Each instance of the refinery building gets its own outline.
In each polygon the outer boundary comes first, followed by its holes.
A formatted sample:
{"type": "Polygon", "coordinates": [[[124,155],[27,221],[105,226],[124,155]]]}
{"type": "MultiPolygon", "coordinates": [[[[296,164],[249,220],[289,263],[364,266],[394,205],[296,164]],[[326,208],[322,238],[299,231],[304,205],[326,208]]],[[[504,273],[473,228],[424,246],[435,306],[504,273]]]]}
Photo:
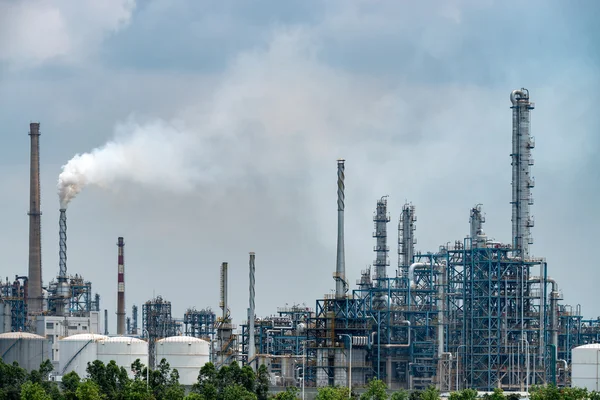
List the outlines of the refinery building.
{"type": "MultiPolygon", "coordinates": [[[[6,361],[22,361],[27,368],[36,368],[35,362],[51,359],[58,377],[72,370],[84,375],[87,361],[113,359],[127,369],[136,358],[154,367],[165,357],[180,373],[183,385],[193,384],[202,365],[212,361],[218,368],[236,361],[254,367],[267,365],[273,386],[321,387],[334,385],[361,388],[373,379],[381,379],[392,389],[424,389],[433,384],[444,393],[469,388],[487,392],[499,387],[507,391],[524,392],[534,385],[548,384],[584,386],[598,391],[598,382],[586,378],[600,369],[596,356],[600,340],[600,318],[585,318],[579,306],[571,306],[563,298],[559,283],[550,276],[555,267],[542,258],[532,256],[534,221],[532,210],[534,202],[533,152],[535,148],[531,120],[535,107],[527,88],[511,91],[505,117],[512,118],[512,148],[506,150],[512,172],[511,196],[511,237],[504,241],[492,240],[485,230],[484,205],[465,206],[465,228],[470,234],[424,252],[417,248],[417,206],[407,202],[400,210],[389,210],[387,196],[373,200],[373,245],[364,249],[375,253],[373,264],[356,277],[347,276],[344,244],[345,186],[353,180],[345,174],[346,160],[337,160],[337,265],[331,266],[333,294],[310,300],[310,306],[296,305],[278,308],[276,315],[258,317],[255,312],[255,276],[257,255],[249,253],[249,299],[247,315],[232,315],[228,305],[228,262],[220,264],[220,311],[218,315],[210,309],[190,307],[180,319],[171,314],[171,302],[158,295],[141,305],[141,329],[138,325],[138,306],[133,306],[130,318],[126,316],[124,238],[117,238],[116,261],[117,335],[108,335],[105,309],[101,312],[100,296],[92,291],[92,283],[67,270],[67,222],[65,206],[59,210],[59,267],[57,277],[45,285],[42,281],[40,188],[39,181],[40,123],[30,124],[31,156],[28,275],[0,281],[0,333],[0,356],[6,361]],[[392,264],[389,253],[397,253],[392,264]]],[[[332,168],[332,194],[336,177],[332,168]]]]}

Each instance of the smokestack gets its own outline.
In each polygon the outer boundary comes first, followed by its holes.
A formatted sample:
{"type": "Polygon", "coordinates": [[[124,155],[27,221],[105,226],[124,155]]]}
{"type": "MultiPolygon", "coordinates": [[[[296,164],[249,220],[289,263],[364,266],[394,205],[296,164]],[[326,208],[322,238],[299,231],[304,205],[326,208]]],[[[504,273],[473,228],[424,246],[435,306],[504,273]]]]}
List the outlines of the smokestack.
{"type": "Polygon", "coordinates": [[[253,363],[255,356],[255,336],[254,338],[255,321],[255,253],[250,251],[249,260],[249,308],[248,312],[249,330],[248,358],[248,362],[254,370],[253,363]]]}
{"type": "Polygon", "coordinates": [[[57,302],[57,315],[67,315],[69,311],[69,307],[70,289],[67,280],[67,235],[66,212],[64,208],[60,208],[59,225],[59,265],[58,288],[57,294],[60,298],[57,302]]]}
{"type": "Polygon", "coordinates": [[[119,237],[117,245],[118,247],[118,287],[117,310],[117,335],[125,335],[125,319],[126,315],[125,310],[125,298],[124,275],[124,242],[123,237],[119,237]]]}
{"type": "Polygon", "coordinates": [[[228,275],[228,262],[223,262],[221,266],[220,275],[220,295],[221,299],[220,303],[220,307],[222,310],[222,318],[224,323],[229,317],[227,300],[228,294],[227,296],[228,282],[227,283],[228,275]]]}
{"type": "Polygon", "coordinates": [[[106,308],[104,311],[104,335],[108,335],[108,311],[106,308]]]}
{"type": "Polygon", "coordinates": [[[40,190],[39,155],[39,123],[31,123],[29,135],[31,138],[30,161],[30,209],[28,214],[30,223],[29,230],[29,265],[28,269],[29,287],[28,310],[30,314],[38,314],[42,312],[42,282],[41,249],[41,223],[40,190]]]}
{"type": "Polygon", "coordinates": [[[345,206],[344,202],[345,198],[344,191],[345,190],[344,181],[345,176],[344,171],[345,167],[344,162],[346,161],[340,158],[337,162],[337,184],[338,188],[337,192],[338,196],[338,225],[337,248],[336,271],[334,278],[336,282],[336,298],[343,298],[347,290],[347,283],[345,279],[345,263],[344,240],[344,210],[345,206]]]}

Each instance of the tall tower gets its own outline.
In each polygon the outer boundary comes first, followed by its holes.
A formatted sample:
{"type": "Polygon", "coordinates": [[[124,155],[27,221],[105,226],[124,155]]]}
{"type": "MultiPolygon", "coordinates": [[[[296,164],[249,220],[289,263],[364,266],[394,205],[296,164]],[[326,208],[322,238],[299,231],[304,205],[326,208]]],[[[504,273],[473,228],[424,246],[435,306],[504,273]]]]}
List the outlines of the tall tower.
{"type": "MultiPolygon", "coordinates": [[[[387,277],[387,266],[389,266],[389,248],[387,244],[387,223],[391,220],[387,211],[387,196],[383,196],[377,203],[376,210],[373,218],[375,231],[374,230],[373,236],[376,240],[376,245],[374,249],[376,256],[376,258],[373,263],[375,274],[376,287],[383,289],[385,284],[385,280],[387,277]]],[[[377,309],[383,308],[388,304],[385,304],[385,298],[383,294],[378,294],[375,299],[375,303],[374,307],[377,309]]]]}
{"type": "Polygon", "coordinates": [[[248,362],[254,370],[254,360],[256,347],[255,346],[255,337],[254,333],[255,327],[255,253],[251,252],[249,255],[249,301],[248,318],[249,332],[248,355],[248,362]]]}
{"type": "Polygon", "coordinates": [[[534,221],[529,208],[534,202],[530,191],[534,186],[534,180],[530,173],[533,162],[531,151],[534,147],[534,141],[530,133],[530,114],[534,107],[534,103],[530,102],[528,90],[523,88],[519,90],[513,90],[510,97],[512,104],[512,151],[511,155],[512,165],[512,238],[514,254],[526,259],[530,256],[529,247],[533,242],[530,229],[534,226],[534,221]]]}
{"type": "Polygon", "coordinates": [[[336,284],[336,298],[344,298],[348,289],[348,285],[345,276],[345,260],[344,237],[344,228],[345,188],[344,181],[345,177],[344,173],[345,167],[345,160],[339,159],[337,162],[337,192],[338,198],[337,202],[338,208],[337,250],[336,265],[336,270],[334,277],[336,284]]]}
{"type": "Polygon", "coordinates": [[[125,335],[125,319],[126,315],[125,310],[125,297],[124,274],[124,241],[123,237],[119,237],[117,245],[118,247],[118,271],[117,314],[117,335],[125,335]]]}
{"type": "Polygon", "coordinates": [[[400,215],[398,229],[398,275],[402,277],[408,276],[408,270],[412,262],[414,254],[414,246],[417,242],[415,235],[416,225],[415,226],[416,219],[415,208],[412,204],[406,203],[403,205],[402,212],[400,215]]]}
{"type": "Polygon", "coordinates": [[[56,306],[56,311],[57,315],[68,315],[70,311],[69,309],[70,291],[69,285],[67,281],[67,230],[66,209],[62,208],[58,211],[60,212],[59,221],[59,269],[57,297],[54,299],[56,306]]]}
{"type": "Polygon", "coordinates": [[[30,158],[30,209],[28,214],[30,223],[29,230],[29,256],[28,279],[29,284],[28,301],[28,312],[32,314],[38,314],[42,312],[42,276],[41,253],[41,233],[40,180],[39,141],[40,133],[39,129],[40,123],[31,123],[29,135],[31,139],[30,158]]]}
{"type": "Polygon", "coordinates": [[[470,210],[470,218],[469,222],[470,224],[470,228],[471,246],[476,248],[477,244],[477,239],[479,235],[483,235],[483,224],[485,221],[485,216],[483,215],[482,208],[482,204],[478,204],[470,210]]]}

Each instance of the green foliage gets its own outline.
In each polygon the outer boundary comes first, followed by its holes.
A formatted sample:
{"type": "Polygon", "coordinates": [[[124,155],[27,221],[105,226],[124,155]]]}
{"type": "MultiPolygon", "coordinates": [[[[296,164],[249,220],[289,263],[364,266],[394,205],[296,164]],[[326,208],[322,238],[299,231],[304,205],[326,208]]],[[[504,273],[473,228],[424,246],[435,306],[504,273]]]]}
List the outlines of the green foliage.
{"type": "Polygon", "coordinates": [[[454,392],[450,394],[450,400],[473,400],[477,399],[478,392],[476,390],[472,389],[465,389],[460,391],[454,392]]]}
{"type": "Polygon", "coordinates": [[[424,393],[420,390],[415,390],[410,393],[409,400],[421,400],[421,394],[424,393]]]}
{"type": "Polygon", "coordinates": [[[256,379],[256,390],[255,392],[257,396],[258,400],[267,400],[268,396],[269,383],[270,383],[269,375],[267,367],[263,363],[258,369],[256,379]]]}
{"type": "Polygon", "coordinates": [[[378,379],[372,379],[369,383],[365,392],[361,395],[360,400],[384,400],[389,399],[386,390],[386,386],[384,382],[378,379]]]}
{"type": "Polygon", "coordinates": [[[429,386],[428,388],[420,393],[420,400],[439,400],[440,398],[440,391],[434,386],[429,386]]]}
{"type": "Polygon", "coordinates": [[[106,399],[111,400],[118,399],[120,394],[124,391],[129,381],[129,378],[125,369],[116,365],[115,361],[110,361],[106,366],[102,361],[96,360],[87,365],[88,380],[93,382],[106,399]]]}
{"type": "Polygon", "coordinates": [[[104,398],[100,393],[100,389],[97,383],[92,380],[88,379],[83,382],[77,387],[76,391],[76,395],[78,400],[100,400],[104,398]]]}
{"type": "Polygon", "coordinates": [[[408,400],[409,398],[409,394],[408,392],[404,390],[400,390],[392,394],[393,395],[389,398],[392,400],[408,400]]]}
{"type": "Polygon", "coordinates": [[[205,400],[204,396],[201,395],[197,393],[191,392],[183,399],[186,400],[205,400]]]}
{"type": "Polygon", "coordinates": [[[62,386],[63,395],[65,400],[78,400],[77,398],[76,391],[80,384],[81,380],[79,376],[76,372],[73,371],[66,374],[62,377],[61,388],[62,386]]]}
{"type": "Polygon", "coordinates": [[[319,389],[315,400],[344,400],[349,398],[349,393],[347,387],[324,387],[319,389]]]}
{"type": "Polygon", "coordinates": [[[237,384],[233,384],[225,387],[223,391],[222,400],[257,400],[256,394],[249,391],[241,385],[237,384]]]}
{"type": "Polygon", "coordinates": [[[27,381],[21,385],[20,398],[22,400],[53,400],[45,391],[43,387],[40,383],[34,383],[27,381]]]}
{"type": "Polygon", "coordinates": [[[279,400],[296,400],[299,391],[298,388],[294,387],[289,387],[284,391],[280,392],[273,396],[272,399],[279,400]]]}

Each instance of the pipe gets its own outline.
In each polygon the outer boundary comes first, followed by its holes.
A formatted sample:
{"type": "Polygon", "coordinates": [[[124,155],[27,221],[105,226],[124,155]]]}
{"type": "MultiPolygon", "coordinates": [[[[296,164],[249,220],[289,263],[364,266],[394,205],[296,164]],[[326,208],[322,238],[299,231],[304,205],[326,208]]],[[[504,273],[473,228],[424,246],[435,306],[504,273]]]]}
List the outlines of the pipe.
{"type": "Polygon", "coordinates": [[[344,192],[345,188],[344,181],[345,177],[344,173],[345,165],[345,160],[339,159],[337,162],[337,192],[338,198],[337,202],[338,206],[338,218],[337,241],[337,247],[336,270],[335,278],[336,284],[336,298],[343,298],[347,290],[347,283],[345,279],[345,262],[344,239],[344,222],[345,196],[344,192]]]}
{"type": "Polygon", "coordinates": [[[119,237],[117,245],[118,247],[118,270],[117,313],[117,335],[125,335],[125,297],[124,274],[124,241],[123,237],[119,237]]]}
{"type": "MultiPolygon", "coordinates": [[[[387,348],[403,348],[410,347],[411,345],[411,324],[409,320],[405,320],[400,322],[403,323],[407,324],[408,328],[408,334],[407,343],[405,344],[384,344],[380,345],[380,347],[387,348]]],[[[375,332],[372,333],[375,334],[375,332]]]]}
{"type": "Polygon", "coordinates": [[[29,268],[28,266],[29,288],[28,312],[35,315],[42,312],[42,274],[41,251],[41,219],[40,196],[40,170],[39,151],[40,123],[30,123],[30,130],[29,135],[31,139],[30,150],[30,209],[28,213],[29,217],[29,268]]]}
{"type": "Polygon", "coordinates": [[[248,362],[250,366],[254,369],[253,364],[256,349],[255,346],[255,278],[255,253],[250,251],[249,256],[249,306],[248,315],[249,327],[248,362]]]}
{"type": "Polygon", "coordinates": [[[69,307],[70,289],[67,280],[67,232],[66,209],[62,207],[59,211],[59,272],[58,281],[56,311],[57,315],[63,316],[68,314],[69,307]]]}
{"type": "Polygon", "coordinates": [[[518,100],[516,97],[518,95],[526,99],[528,98],[528,93],[526,94],[524,90],[525,89],[518,90],[518,89],[511,91],[510,99],[512,104],[515,105],[517,104],[518,100]]]}

